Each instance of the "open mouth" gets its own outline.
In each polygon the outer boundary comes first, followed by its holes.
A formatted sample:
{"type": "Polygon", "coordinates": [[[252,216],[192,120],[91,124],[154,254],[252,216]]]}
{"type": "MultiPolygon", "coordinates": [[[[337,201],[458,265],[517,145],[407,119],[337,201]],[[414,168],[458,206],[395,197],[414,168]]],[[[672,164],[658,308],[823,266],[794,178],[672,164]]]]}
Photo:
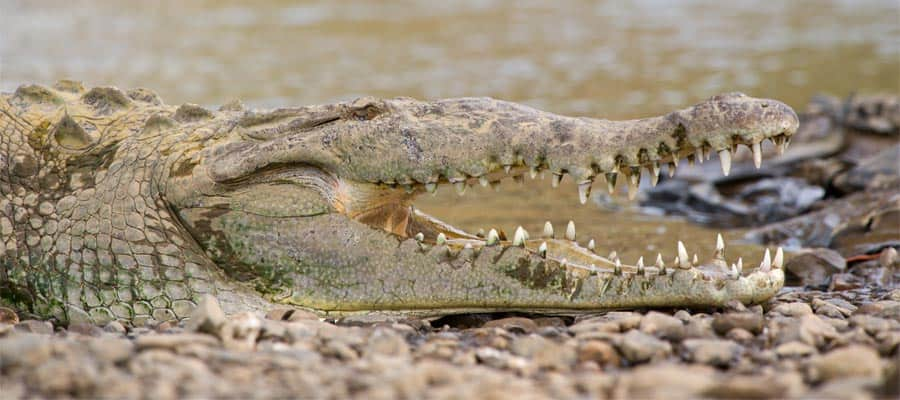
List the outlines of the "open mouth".
{"type": "MultiPolygon", "coordinates": [[[[717,238],[712,260],[702,260],[695,254],[690,254],[682,241],[677,243],[677,255],[666,257],[659,253],[652,259],[639,258],[635,263],[623,263],[615,251],[601,256],[593,239],[586,240],[578,235],[575,220],[558,227],[547,221],[538,232],[530,232],[520,226],[510,233],[495,228],[471,233],[453,226],[418,209],[413,201],[420,195],[449,189],[462,196],[474,186],[492,188],[508,180],[519,183],[548,176],[553,188],[568,184],[576,184],[579,203],[586,204],[598,186],[613,194],[618,186],[627,185],[628,198],[634,199],[642,179],[648,179],[654,187],[664,172],[673,177],[682,159],[691,164],[710,160],[713,151],[709,145],[682,149],[658,160],[649,160],[639,165],[621,165],[610,171],[604,171],[594,168],[590,178],[577,181],[567,177],[567,170],[551,170],[547,164],[538,162],[530,165],[520,159],[511,164],[496,163],[487,168],[488,173],[478,176],[450,177],[441,176],[424,183],[411,180],[362,184],[337,180],[335,202],[338,209],[358,221],[391,233],[401,240],[414,238],[423,250],[442,252],[447,260],[472,259],[487,247],[517,247],[575,274],[614,274],[665,275],[676,269],[697,269],[709,279],[737,279],[743,274],[744,262],[740,257],[729,262],[725,257],[725,242],[720,234],[717,238]]],[[[716,151],[723,173],[729,175],[733,157],[739,145],[746,145],[754,164],[759,168],[763,158],[763,142],[745,143],[735,136],[730,147],[716,151]]],[[[762,272],[781,267],[784,261],[783,251],[779,248],[773,255],[767,250],[759,265],[762,272]]],[[[779,155],[791,141],[788,132],[769,137],[779,155]]]]}

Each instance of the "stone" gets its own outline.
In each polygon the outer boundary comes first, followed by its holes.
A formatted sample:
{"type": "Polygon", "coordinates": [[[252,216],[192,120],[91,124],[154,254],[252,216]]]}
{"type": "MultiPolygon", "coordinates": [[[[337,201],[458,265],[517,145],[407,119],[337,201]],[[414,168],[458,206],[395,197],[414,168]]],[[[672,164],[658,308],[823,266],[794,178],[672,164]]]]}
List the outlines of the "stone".
{"type": "Polygon", "coordinates": [[[139,351],[150,349],[161,349],[174,350],[180,347],[198,344],[208,346],[215,346],[219,344],[216,338],[204,334],[188,333],[182,333],[178,334],[166,334],[144,335],[137,337],[134,342],[136,348],[139,351]]]}
{"type": "Polygon", "coordinates": [[[715,338],[716,334],[712,327],[713,318],[708,317],[701,317],[695,316],[686,322],[685,329],[685,338],[715,338]]]}
{"type": "Polygon", "coordinates": [[[859,315],[854,315],[849,318],[849,322],[851,326],[863,328],[868,335],[875,336],[882,331],[893,330],[900,330],[900,321],[894,320],[890,320],[870,315],[861,314],[859,315]]]}
{"type": "Polygon", "coordinates": [[[505,318],[493,320],[486,322],[482,327],[489,328],[501,328],[511,333],[528,334],[535,332],[538,328],[537,324],[532,320],[528,318],[518,317],[508,317],[510,318],[505,318]]]}
{"type": "Polygon", "coordinates": [[[213,295],[205,294],[202,298],[193,311],[186,325],[187,330],[210,334],[218,337],[220,334],[220,330],[226,321],[226,317],[217,300],[213,295]]]}
{"type": "Polygon", "coordinates": [[[815,315],[806,315],[799,318],[794,318],[770,321],[768,332],[767,332],[773,343],[780,344],[796,340],[817,348],[822,348],[826,342],[836,338],[838,334],[835,328],[815,315]]]}
{"type": "Polygon", "coordinates": [[[738,343],[746,344],[751,342],[755,337],[752,333],[744,329],[740,328],[735,328],[730,330],[725,335],[727,339],[734,341],[738,343]]]}
{"type": "Polygon", "coordinates": [[[669,315],[654,311],[651,311],[642,318],[639,328],[642,332],[650,334],[660,338],[676,341],[682,340],[685,335],[685,330],[684,323],[679,319],[669,315]]]}
{"type": "Polygon", "coordinates": [[[758,334],[762,331],[764,324],[764,319],[762,315],[754,312],[738,312],[732,313],[717,314],[712,321],[712,327],[718,335],[723,335],[735,328],[740,328],[748,331],[754,334],[758,334]]]}
{"type": "Polygon", "coordinates": [[[577,351],[578,361],[581,362],[593,361],[600,366],[618,366],[620,363],[620,357],[618,353],[612,345],[604,341],[596,340],[589,340],[581,343],[577,351]]]}
{"type": "Polygon", "coordinates": [[[773,308],[770,312],[778,313],[784,316],[789,317],[798,317],[804,315],[808,315],[813,314],[813,311],[809,304],[802,302],[793,302],[789,303],[782,303],[773,308]]]}
{"type": "Polygon", "coordinates": [[[367,356],[375,356],[408,357],[410,353],[409,345],[402,335],[391,329],[376,328],[369,337],[365,349],[363,353],[367,356]]]}
{"type": "Polygon", "coordinates": [[[760,375],[730,375],[721,380],[717,380],[715,384],[703,392],[704,397],[727,399],[768,399],[793,397],[802,392],[804,385],[800,374],[790,371],[783,371],[774,376],[760,375]]]}
{"type": "Polygon", "coordinates": [[[37,334],[52,335],[54,332],[54,328],[52,323],[48,321],[30,320],[24,320],[15,325],[15,330],[19,332],[32,333],[37,334]]]}
{"type": "Polygon", "coordinates": [[[253,349],[262,331],[262,323],[261,319],[251,312],[244,312],[235,315],[224,323],[221,328],[220,333],[222,342],[225,347],[233,350],[248,351],[253,349]]]}
{"type": "Polygon", "coordinates": [[[702,393],[712,387],[719,378],[715,370],[711,367],[703,365],[682,365],[671,363],[655,363],[636,367],[631,373],[622,375],[617,386],[613,390],[610,398],[625,399],[649,399],[653,398],[668,399],[697,398],[702,393]]]}
{"type": "Polygon", "coordinates": [[[131,340],[119,338],[97,338],[87,342],[87,349],[97,360],[103,363],[118,363],[126,360],[134,353],[135,343],[131,340]]]}
{"type": "Polygon", "coordinates": [[[796,253],[787,262],[785,266],[787,275],[786,278],[788,284],[798,284],[815,287],[828,285],[832,275],[843,272],[846,268],[846,261],[841,254],[833,250],[825,248],[817,248],[806,250],[796,253]]]}
{"type": "Polygon", "coordinates": [[[9,308],[5,307],[0,307],[0,323],[4,324],[17,325],[20,321],[16,312],[9,308]]]}
{"type": "Polygon", "coordinates": [[[706,364],[714,366],[727,366],[740,355],[743,350],[742,346],[729,340],[711,339],[689,339],[684,341],[683,345],[685,350],[687,360],[692,362],[706,364]]]}
{"type": "Polygon", "coordinates": [[[791,341],[778,345],[775,349],[775,353],[780,357],[788,358],[795,357],[805,357],[817,353],[817,349],[809,344],[799,341],[791,341]]]}
{"type": "Polygon", "coordinates": [[[808,374],[811,381],[820,382],[853,377],[880,378],[882,374],[881,361],[877,352],[870,347],[858,345],[851,345],[846,347],[835,349],[811,361],[808,374]]]}
{"type": "Polygon", "coordinates": [[[574,346],[567,346],[560,344],[536,334],[524,336],[519,336],[514,339],[510,345],[510,351],[515,355],[530,359],[534,362],[537,367],[547,369],[561,371],[569,369],[576,359],[574,346]]]}
{"type": "Polygon", "coordinates": [[[106,324],[102,329],[106,332],[116,334],[125,334],[126,330],[124,326],[119,322],[114,320],[106,324]]]}
{"type": "Polygon", "coordinates": [[[658,339],[652,336],[637,330],[630,330],[619,339],[616,344],[619,351],[629,362],[636,363],[662,359],[671,355],[672,351],[671,345],[667,342],[658,339]]]}

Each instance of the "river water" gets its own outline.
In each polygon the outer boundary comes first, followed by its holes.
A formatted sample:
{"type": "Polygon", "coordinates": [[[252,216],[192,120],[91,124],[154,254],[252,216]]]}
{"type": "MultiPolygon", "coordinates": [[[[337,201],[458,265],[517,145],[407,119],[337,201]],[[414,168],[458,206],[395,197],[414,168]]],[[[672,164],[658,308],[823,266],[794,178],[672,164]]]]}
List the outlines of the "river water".
{"type": "MultiPolygon", "coordinates": [[[[516,101],[563,114],[613,118],[631,118],[661,113],[688,105],[720,92],[738,90],[755,96],[777,98],[800,110],[813,93],[900,91],[900,4],[895,0],[802,0],[786,2],[641,0],[632,2],[592,1],[326,1],[295,2],[272,0],[248,2],[218,1],[0,1],[0,89],[8,91],[25,82],[51,83],[60,78],[80,79],[91,85],[154,88],[168,104],[190,102],[213,106],[238,97],[253,108],[330,102],[363,95],[429,97],[488,96],[516,101]]],[[[580,205],[573,184],[550,190],[549,179],[519,186],[505,181],[498,193],[476,187],[460,199],[447,187],[417,203],[423,209],[467,229],[498,227],[511,233],[518,224],[536,232],[547,218],[561,227],[569,218],[576,221],[580,239],[596,238],[603,252],[615,248],[628,259],[662,250],[670,259],[677,236],[684,238],[703,255],[710,255],[716,232],[675,220],[642,215],[623,197],[580,205]]],[[[737,253],[758,252],[759,248],[737,247],[737,253]]],[[[741,231],[728,231],[725,238],[738,239],[741,231]]]]}

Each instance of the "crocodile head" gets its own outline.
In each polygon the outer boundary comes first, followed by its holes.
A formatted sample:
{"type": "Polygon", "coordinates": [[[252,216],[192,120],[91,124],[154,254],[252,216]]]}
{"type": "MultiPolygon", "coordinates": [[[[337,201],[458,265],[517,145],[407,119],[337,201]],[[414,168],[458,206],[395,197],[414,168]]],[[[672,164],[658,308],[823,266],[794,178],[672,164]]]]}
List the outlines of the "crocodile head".
{"type": "Polygon", "coordinates": [[[494,231],[481,235],[465,232],[415,209],[416,196],[447,184],[462,192],[469,186],[542,173],[577,184],[584,203],[595,179],[627,182],[634,194],[643,169],[654,182],[663,164],[672,172],[681,158],[705,157],[716,150],[727,174],[732,150],[740,144],[750,146],[759,161],[761,141],[769,139],[782,147],[798,126],[797,115],[783,103],[729,93],[663,116],[627,121],[563,117],[505,101],[466,98],[425,102],[404,98],[384,100],[366,98],[343,103],[266,111],[246,111],[234,104],[213,112],[194,105],[168,106],[146,89],[84,88],[79,82],[63,81],[51,88],[29,84],[0,99],[0,302],[64,320],[162,320],[187,317],[202,294],[215,295],[228,312],[288,304],[332,315],[363,313],[443,314],[470,311],[514,310],[563,313],[618,308],[716,306],[733,299],[748,303],[764,301],[783,286],[782,255],[766,256],[759,270],[744,272],[740,260],[729,267],[720,245],[717,258],[700,266],[680,245],[677,261],[629,265],[593,253],[593,243],[576,243],[574,225],[555,233],[551,225],[532,235],[519,228],[511,238],[494,231]]]}
{"type": "Polygon", "coordinates": [[[692,107],[659,117],[628,121],[614,121],[559,116],[517,104],[485,98],[468,98],[424,102],[404,98],[384,100],[366,98],[347,103],[245,114],[227,131],[180,157],[171,170],[165,197],[212,260],[237,280],[250,280],[271,300],[333,313],[402,311],[432,314],[478,310],[519,310],[561,312],[631,307],[720,305],[734,298],[751,304],[771,297],[782,285],[782,271],[767,267],[745,275],[719,257],[705,267],[693,264],[684,250],[675,264],[629,265],[594,254],[592,244],[578,245],[572,224],[557,235],[549,224],[542,233],[532,235],[519,228],[511,238],[494,230],[482,236],[459,229],[415,209],[415,197],[447,184],[464,193],[467,186],[550,172],[556,185],[567,174],[577,186],[583,203],[597,177],[612,185],[624,179],[634,194],[643,168],[655,182],[664,163],[673,171],[679,160],[718,151],[727,175],[731,153],[739,144],[750,146],[758,157],[762,140],[770,139],[781,145],[798,127],[797,115],[785,104],[735,93],[717,96],[692,107]]]}

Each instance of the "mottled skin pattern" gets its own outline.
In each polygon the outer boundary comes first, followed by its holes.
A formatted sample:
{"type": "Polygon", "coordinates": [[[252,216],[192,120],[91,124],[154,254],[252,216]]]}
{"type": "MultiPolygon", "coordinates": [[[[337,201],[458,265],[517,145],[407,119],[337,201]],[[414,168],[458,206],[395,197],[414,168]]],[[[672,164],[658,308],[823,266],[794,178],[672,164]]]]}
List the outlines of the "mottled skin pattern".
{"type": "Polygon", "coordinates": [[[423,102],[405,98],[386,100],[365,98],[350,102],[266,111],[246,111],[236,103],[211,111],[193,105],[167,106],[151,91],[101,87],[87,90],[78,82],[62,81],[50,88],[29,84],[0,97],[0,289],[2,303],[43,317],[100,323],[115,319],[132,323],[186,318],[202,294],[216,295],[227,312],[264,309],[277,302],[307,308],[325,315],[368,314],[441,314],[470,311],[511,310],[570,313],[613,308],[668,306],[716,306],[734,298],[747,303],[763,301],[778,291],[783,281],[779,256],[773,265],[746,274],[729,268],[722,254],[707,267],[693,265],[685,257],[667,267],[619,265],[560,235],[553,237],[484,238],[464,232],[413,209],[415,195],[447,183],[463,191],[467,185],[547,170],[557,179],[567,174],[586,192],[597,175],[613,181],[620,175],[633,186],[644,168],[658,174],[660,164],[772,139],[780,143],[795,132],[798,118],[790,108],[779,102],[730,93],[664,116],[632,121],[613,121],[559,116],[512,103],[480,97],[423,102]]]}

